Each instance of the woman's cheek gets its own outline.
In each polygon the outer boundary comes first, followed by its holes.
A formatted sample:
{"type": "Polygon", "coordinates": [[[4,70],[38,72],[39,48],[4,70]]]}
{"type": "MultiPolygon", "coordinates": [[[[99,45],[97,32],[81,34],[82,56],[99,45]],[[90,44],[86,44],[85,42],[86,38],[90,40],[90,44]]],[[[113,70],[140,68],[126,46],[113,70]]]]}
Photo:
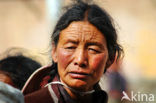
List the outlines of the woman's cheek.
{"type": "Polygon", "coordinates": [[[92,57],[91,67],[94,71],[98,72],[102,72],[103,71],[104,73],[104,69],[106,64],[107,59],[107,55],[103,54],[99,54],[92,57]]]}
{"type": "Polygon", "coordinates": [[[69,52],[62,48],[59,48],[58,51],[57,55],[58,59],[58,63],[60,63],[58,65],[62,68],[66,68],[66,67],[69,63],[72,53],[69,52]]]}

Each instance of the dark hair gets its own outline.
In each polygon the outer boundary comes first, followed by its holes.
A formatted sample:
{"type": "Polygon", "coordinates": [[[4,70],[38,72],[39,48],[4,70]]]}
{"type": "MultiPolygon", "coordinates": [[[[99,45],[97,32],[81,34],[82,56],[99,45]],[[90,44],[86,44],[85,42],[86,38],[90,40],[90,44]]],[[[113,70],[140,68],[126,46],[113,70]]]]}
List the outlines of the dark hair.
{"type": "MultiPolygon", "coordinates": [[[[104,10],[103,10],[98,6],[94,4],[90,5],[79,0],[79,1],[66,11],[61,17],[57,23],[57,24],[52,35],[52,41],[56,47],[59,40],[59,35],[61,31],[67,27],[68,27],[69,24],[74,21],[84,21],[86,20],[95,26],[98,30],[102,32],[106,39],[107,43],[108,50],[109,56],[109,62],[107,62],[106,68],[112,64],[114,61],[116,55],[118,59],[120,57],[123,51],[123,50],[119,44],[117,42],[117,33],[115,28],[113,24],[113,21],[109,14],[104,10]]],[[[106,72],[106,69],[105,70],[106,72]]]]}
{"type": "Polygon", "coordinates": [[[22,88],[26,81],[33,72],[40,67],[42,66],[37,62],[27,57],[20,55],[17,56],[12,56],[5,58],[1,60],[0,61],[0,71],[3,71],[7,73],[11,78],[14,84],[18,89],[22,89],[22,88]]]}

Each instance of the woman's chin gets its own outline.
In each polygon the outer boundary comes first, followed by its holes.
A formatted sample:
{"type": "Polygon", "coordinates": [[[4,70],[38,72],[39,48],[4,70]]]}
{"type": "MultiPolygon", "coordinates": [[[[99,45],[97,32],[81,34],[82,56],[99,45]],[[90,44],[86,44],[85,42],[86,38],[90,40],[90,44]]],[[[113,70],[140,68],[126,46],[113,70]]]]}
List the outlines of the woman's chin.
{"type": "Polygon", "coordinates": [[[77,90],[85,92],[83,91],[86,91],[90,90],[91,87],[89,81],[88,83],[88,79],[84,78],[86,79],[78,78],[73,78],[69,76],[67,76],[62,79],[61,80],[61,81],[70,87],[77,90]]]}
{"type": "Polygon", "coordinates": [[[76,79],[77,80],[72,80],[69,84],[68,82],[68,86],[70,86],[70,87],[80,91],[84,91],[82,92],[87,91],[88,91],[88,89],[89,87],[87,82],[82,80],[76,79]]]}

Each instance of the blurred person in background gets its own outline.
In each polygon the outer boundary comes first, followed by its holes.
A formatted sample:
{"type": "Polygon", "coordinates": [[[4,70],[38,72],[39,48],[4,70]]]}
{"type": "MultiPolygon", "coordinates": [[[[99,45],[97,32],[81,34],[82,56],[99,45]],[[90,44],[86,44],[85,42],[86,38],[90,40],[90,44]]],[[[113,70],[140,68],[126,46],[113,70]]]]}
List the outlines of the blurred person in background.
{"type": "Polygon", "coordinates": [[[102,76],[106,71],[108,67],[112,64],[115,58],[115,54],[119,59],[123,50],[117,42],[117,34],[113,24],[112,19],[105,10],[103,10],[98,6],[94,4],[88,4],[79,0],[77,2],[67,9],[67,10],[60,18],[56,26],[52,35],[52,54],[53,64],[45,67],[41,68],[31,75],[27,82],[22,91],[25,96],[25,102],[28,103],[88,103],[107,103],[108,97],[105,91],[102,90],[99,85],[99,81],[102,76]]]}
{"type": "Polygon", "coordinates": [[[13,87],[3,82],[0,82],[0,103],[24,103],[24,97],[21,91],[20,90],[13,87]]]}
{"type": "Polygon", "coordinates": [[[9,56],[0,60],[0,81],[4,82],[17,88],[21,90],[23,86],[31,74],[36,70],[41,67],[41,64],[34,60],[33,60],[30,58],[20,55],[15,55],[17,56],[9,56]]]}
{"type": "MultiPolygon", "coordinates": [[[[122,65],[122,61],[123,61],[121,57],[118,61],[115,57],[115,60],[113,64],[109,67],[106,73],[106,76],[108,80],[108,94],[110,98],[109,99],[110,103],[121,103],[121,99],[123,95],[123,91],[127,93],[128,93],[128,86],[126,78],[120,73],[122,65]]],[[[126,102],[124,101],[124,103],[128,103],[126,102]]]]}

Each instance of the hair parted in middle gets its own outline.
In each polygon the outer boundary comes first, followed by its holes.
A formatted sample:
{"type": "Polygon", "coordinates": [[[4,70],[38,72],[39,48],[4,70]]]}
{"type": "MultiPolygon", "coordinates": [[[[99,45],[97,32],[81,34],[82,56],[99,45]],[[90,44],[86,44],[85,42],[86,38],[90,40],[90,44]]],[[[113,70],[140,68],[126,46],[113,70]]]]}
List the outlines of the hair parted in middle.
{"type": "MultiPolygon", "coordinates": [[[[106,39],[109,56],[109,59],[106,65],[106,69],[105,70],[114,62],[115,58],[116,55],[118,59],[121,56],[123,52],[123,51],[122,47],[118,44],[117,39],[117,32],[113,23],[113,20],[111,16],[103,9],[98,6],[99,5],[93,4],[89,4],[84,2],[80,0],[77,0],[77,2],[70,6],[65,13],[61,16],[56,25],[51,37],[52,38],[52,42],[55,47],[57,47],[58,41],[59,43],[59,38],[60,32],[66,28],[74,21],[87,21],[93,25],[103,34],[106,39]]],[[[54,63],[53,61],[54,65],[57,65],[54,63]]]]}

